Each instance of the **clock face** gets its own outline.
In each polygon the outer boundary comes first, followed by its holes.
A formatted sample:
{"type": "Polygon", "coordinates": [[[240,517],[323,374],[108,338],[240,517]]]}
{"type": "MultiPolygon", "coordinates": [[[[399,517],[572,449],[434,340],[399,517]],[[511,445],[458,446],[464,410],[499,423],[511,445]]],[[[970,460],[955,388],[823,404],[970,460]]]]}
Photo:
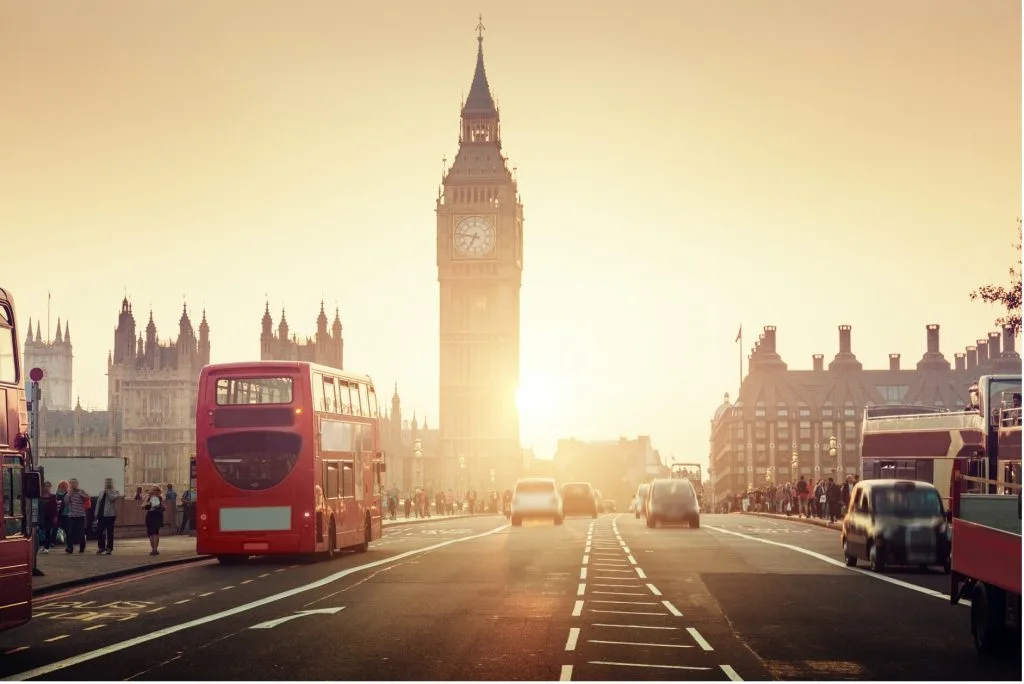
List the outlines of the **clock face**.
{"type": "Polygon", "coordinates": [[[462,219],[457,223],[454,234],[454,245],[460,255],[472,257],[480,257],[488,255],[494,251],[495,243],[495,228],[486,218],[478,216],[470,216],[462,219]]]}

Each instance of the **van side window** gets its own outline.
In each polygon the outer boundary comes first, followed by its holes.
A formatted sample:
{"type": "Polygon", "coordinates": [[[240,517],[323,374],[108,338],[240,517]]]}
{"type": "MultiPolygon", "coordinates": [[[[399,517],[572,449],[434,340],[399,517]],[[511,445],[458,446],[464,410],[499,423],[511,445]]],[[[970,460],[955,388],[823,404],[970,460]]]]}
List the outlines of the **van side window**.
{"type": "Polygon", "coordinates": [[[864,513],[869,513],[869,509],[868,500],[869,498],[864,490],[861,490],[859,494],[859,501],[858,508],[859,512],[864,513]]]}

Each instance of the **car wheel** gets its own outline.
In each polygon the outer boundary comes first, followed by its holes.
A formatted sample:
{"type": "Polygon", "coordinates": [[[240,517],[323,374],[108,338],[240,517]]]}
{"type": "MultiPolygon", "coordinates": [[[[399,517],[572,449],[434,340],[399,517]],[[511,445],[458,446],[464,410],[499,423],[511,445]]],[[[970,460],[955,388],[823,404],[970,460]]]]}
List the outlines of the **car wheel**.
{"type": "Polygon", "coordinates": [[[698,514],[690,520],[689,524],[690,528],[696,529],[700,527],[700,518],[698,514]]]}
{"type": "Polygon", "coordinates": [[[882,553],[878,550],[876,544],[871,544],[869,551],[869,561],[870,567],[873,572],[880,573],[884,571],[884,558],[882,553]]]}
{"type": "Polygon", "coordinates": [[[857,557],[852,554],[849,549],[848,541],[844,538],[842,542],[843,552],[847,566],[852,567],[856,567],[858,561],[857,557]]]}

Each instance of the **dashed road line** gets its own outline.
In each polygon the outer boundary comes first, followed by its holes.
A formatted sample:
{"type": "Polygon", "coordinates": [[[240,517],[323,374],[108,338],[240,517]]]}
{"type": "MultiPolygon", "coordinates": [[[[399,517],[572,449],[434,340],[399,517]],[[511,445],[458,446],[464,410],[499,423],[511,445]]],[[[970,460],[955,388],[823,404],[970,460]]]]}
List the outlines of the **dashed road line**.
{"type": "Polygon", "coordinates": [[[175,605],[178,605],[186,603],[191,601],[192,600],[191,598],[187,598],[187,599],[180,600],[175,602],[175,605]]]}
{"type": "Polygon", "coordinates": [[[629,555],[628,557],[629,563],[633,565],[637,565],[637,562],[633,555],[629,555]]]}
{"type": "Polygon", "coordinates": [[[598,595],[613,595],[636,596],[647,596],[642,592],[618,592],[598,591],[594,591],[593,594],[598,595]]]}
{"type": "Polygon", "coordinates": [[[10,655],[27,650],[31,647],[27,646],[21,646],[9,650],[4,652],[4,655],[10,655]]]}
{"type": "Polygon", "coordinates": [[[683,670],[698,671],[707,671],[713,669],[709,667],[695,666],[671,665],[633,663],[629,663],[609,661],[588,661],[589,664],[614,666],[629,667],[654,668],[659,668],[683,670]]]}
{"type": "Polygon", "coordinates": [[[606,568],[601,568],[596,572],[603,573],[619,573],[632,574],[632,572],[628,570],[622,570],[609,568],[605,567],[606,568]]]}
{"type": "Polygon", "coordinates": [[[198,595],[200,597],[206,597],[214,594],[216,592],[206,592],[198,595]]]}
{"type": "MultiPolygon", "coordinates": [[[[591,585],[596,587],[619,588],[635,588],[640,587],[640,585],[634,584],[618,584],[598,583],[594,583],[591,585]]],[[[615,577],[610,579],[616,579],[615,577]]]]}
{"type": "Polygon", "coordinates": [[[639,605],[654,606],[659,605],[655,602],[645,602],[629,601],[607,600],[592,600],[591,603],[614,604],[639,605]]]}
{"type": "Polygon", "coordinates": [[[704,637],[699,632],[696,628],[692,627],[685,628],[698,644],[705,651],[712,651],[714,650],[704,637]]]}
{"type": "Polygon", "coordinates": [[[744,681],[735,670],[731,666],[727,665],[720,665],[720,668],[726,675],[731,681],[744,681]]]}
{"type": "Polygon", "coordinates": [[[577,592],[577,596],[584,596],[584,595],[586,591],[586,583],[579,583],[578,586],[577,592]]]}
{"type": "Polygon", "coordinates": [[[561,668],[560,681],[571,681],[573,670],[573,665],[563,665],[561,668]]]}
{"type": "Polygon", "coordinates": [[[277,573],[285,571],[286,568],[278,568],[280,569],[276,569],[272,572],[277,573]]]}
{"type": "Polygon", "coordinates": [[[656,586],[651,583],[647,583],[647,588],[656,596],[661,596],[662,593],[656,586]]]}
{"type": "Polygon", "coordinates": [[[255,580],[249,579],[245,579],[247,580],[244,580],[239,584],[243,585],[248,584],[254,581],[255,580]]]}
{"type": "Polygon", "coordinates": [[[588,565],[589,561],[589,556],[588,554],[584,554],[582,561],[582,565],[588,565]]]}
{"type": "Polygon", "coordinates": [[[229,586],[222,587],[220,590],[222,591],[229,590],[234,588],[234,585],[227,585],[229,586]]]}
{"type": "Polygon", "coordinates": [[[587,642],[592,643],[618,645],[625,645],[647,647],[659,647],[682,648],[692,648],[692,645],[680,644],[666,644],[646,642],[636,642],[620,641],[604,640],[588,639],[587,642]]]}
{"type": "Polygon", "coordinates": [[[591,609],[591,612],[597,613],[612,614],[635,615],[649,615],[662,616],[666,613],[656,612],[632,611],[602,610],[603,609],[591,609]]]}
{"type": "Polygon", "coordinates": [[[598,623],[593,623],[595,627],[621,628],[642,629],[665,630],[677,630],[677,627],[663,626],[637,625],[628,624],[598,623]]]}
{"type": "Polygon", "coordinates": [[[43,641],[47,643],[58,641],[69,637],[71,635],[65,634],[61,635],[60,635],[47,639],[43,641]]]}
{"type": "Polygon", "coordinates": [[[566,651],[572,651],[576,649],[577,644],[580,633],[580,628],[574,627],[570,628],[568,637],[565,648],[566,651]]]}
{"type": "Polygon", "coordinates": [[[676,608],[669,600],[663,600],[662,603],[670,612],[672,614],[677,617],[682,617],[683,613],[676,608]]]}
{"type": "Polygon", "coordinates": [[[269,573],[264,573],[260,575],[259,574],[259,578],[264,578],[269,576],[271,574],[269,573]]]}
{"type": "Polygon", "coordinates": [[[638,576],[642,579],[646,579],[648,577],[645,573],[641,568],[637,566],[635,569],[638,576]]]}
{"type": "Polygon", "coordinates": [[[163,606],[161,606],[149,610],[146,612],[151,613],[153,613],[161,611],[165,609],[167,607],[163,606]]]}
{"type": "Polygon", "coordinates": [[[100,625],[95,625],[90,627],[84,628],[83,631],[91,631],[103,628],[107,626],[106,624],[98,624],[100,625]]]}
{"type": "Polygon", "coordinates": [[[572,617],[581,617],[583,608],[585,601],[579,600],[575,602],[574,607],[572,613],[572,617]]]}
{"type": "Polygon", "coordinates": [[[580,579],[582,580],[587,579],[587,568],[581,568],[580,575],[580,579]]]}

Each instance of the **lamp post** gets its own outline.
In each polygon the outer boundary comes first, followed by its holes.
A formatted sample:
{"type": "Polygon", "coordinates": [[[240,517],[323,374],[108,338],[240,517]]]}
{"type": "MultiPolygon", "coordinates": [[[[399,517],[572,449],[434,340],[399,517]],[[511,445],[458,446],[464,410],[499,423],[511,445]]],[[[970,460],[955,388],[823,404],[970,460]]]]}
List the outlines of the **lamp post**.
{"type": "Polygon", "coordinates": [[[421,488],[423,487],[423,470],[422,459],[423,455],[422,446],[422,440],[416,439],[413,444],[413,453],[415,461],[416,476],[415,479],[416,483],[414,486],[421,488]]]}
{"type": "Polygon", "coordinates": [[[838,455],[837,440],[835,435],[831,435],[828,442],[829,446],[828,451],[830,457],[831,463],[832,476],[834,482],[838,468],[838,455]]]}
{"type": "Polygon", "coordinates": [[[791,464],[791,481],[795,483],[799,477],[799,454],[795,449],[792,453],[791,464]]]}

